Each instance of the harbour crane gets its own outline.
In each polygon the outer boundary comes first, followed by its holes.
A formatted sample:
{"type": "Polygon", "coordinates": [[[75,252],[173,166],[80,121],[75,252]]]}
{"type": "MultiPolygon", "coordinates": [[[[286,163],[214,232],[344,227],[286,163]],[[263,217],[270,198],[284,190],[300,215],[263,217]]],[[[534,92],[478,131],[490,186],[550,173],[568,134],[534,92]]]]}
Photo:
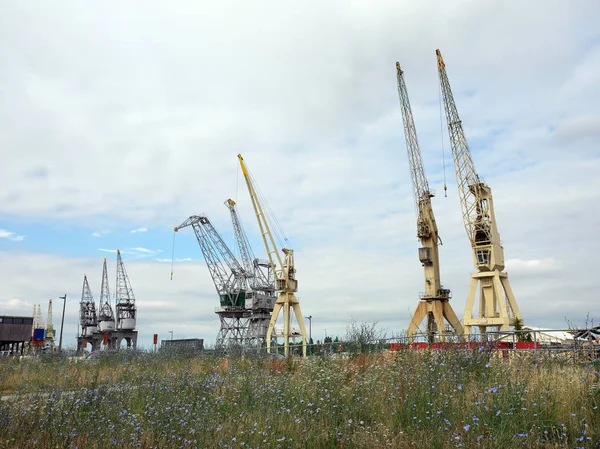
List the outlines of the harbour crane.
{"type": "Polygon", "coordinates": [[[299,302],[295,294],[298,289],[298,283],[294,261],[294,253],[293,249],[282,248],[284,259],[277,247],[269,226],[268,220],[264,214],[248,170],[241,154],[237,154],[248,189],[270,264],[274,274],[278,296],[276,300],[266,336],[267,352],[270,352],[272,335],[284,338],[284,355],[289,356],[289,341],[293,336],[291,326],[291,312],[293,311],[299,326],[302,340],[302,349],[303,357],[306,357],[307,334],[299,302]],[[278,316],[283,309],[284,324],[282,333],[274,332],[278,316]]]}
{"type": "Polygon", "coordinates": [[[113,311],[110,302],[110,296],[106,258],[104,258],[101,288],[100,302],[98,318],[98,324],[99,330],[103,332],[105,331],[114,330],[115,322],[113,311]]]}
{"type": "Polygon", "coordinates": [[[115,293],[115,306],[117,318],[116,326],[117,330],[133,330],[136,326],[136,321],[137,309],[135,301],[135,296],[124,265],[119,248],[117,251],[117,275],[115,293]]]}
{"type": "Polygon", "coordinates": [[[96,332],[98,324],[95,302],[92,295],[86,275],[84,275],[81,300],[80,301],[80,322],[82,330],[82,335],[89,336],[96,332]]]}
{"type": "Polygon", "coordinates": [[[220,307],[215,310],[220,319],[220,328],[216,341],[216,346],[222,348],[247,345],[248,341],[249,321],[250,313],[246,307],[246,296],[249,289],[248,284],[248,274],[245,268],[240,264],[214,227],[206,215],[195,215],[190,217],[180,225],[174,228],[175,232],[186,227],[192,226],[220,300],[220,307]]]}
{"type": "Polygon", "coordinates": [[[251,308],[248,338],[250,346],[264,347],[269,324],[276,299],[276,288],[270,263],[255,257],[252,249],[238,214],[235,201],[228,199],[224,203],[230,212],[235,236],[242,263],[246,270],[250,289],[247,293],[246,299],[251,308]]]}
{"type": "Polygon", "coordinates": [[[457,334],[463,334],[463,328],[449,302],[451,295],[450,289],[443,288],[440,279],[439,254],[438,244],[440,240],[431,202],[434,193],[430,190],[424,169],[411,108],[404,78],[404,73],[398,61],[396,65],[398,94],[401,106],[406,144],[417,214],[417,234],[422,246],[419,250],[419,259],[424,268],[425,292],[420,295],[420,300],[407,330],[408,337],[413,337],[422,321],[427,317],[427,333],[430,340],[434,338],[435,333],[441,334],[443,339],[444,328],[444,318],[457,334]]]}
{"type": "Polygon", "coordinates": [[[505,268],[504,252],[497,226],[491,189],[477,173],[472,158],[454,100],[441,52],[436,50],[439,76],[458,189],[464,225],[473,250],[473,260],[477,272],[471,274],[471,280],[463,318],[465,333],[470,336],[472,326],[478,326],[481,334],[485,334],[488,327],[498,328],[502,331],[508,331],[513,319],[517,318],[522,322],[523,318],[515,299],[505,268]],[[473,316],[473,307],[479,285],[479,307],[478,316],[473,316]]]}

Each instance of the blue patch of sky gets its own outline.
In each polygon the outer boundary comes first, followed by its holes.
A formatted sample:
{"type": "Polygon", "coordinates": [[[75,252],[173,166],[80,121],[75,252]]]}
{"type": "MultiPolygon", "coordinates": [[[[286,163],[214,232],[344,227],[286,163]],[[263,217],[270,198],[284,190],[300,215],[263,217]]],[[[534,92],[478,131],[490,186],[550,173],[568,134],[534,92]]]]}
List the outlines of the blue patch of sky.
{"type": "MultiPolygon", "coordinates": [[[[100,250],[121,250],[125,259],[152,260],[156,258],[171,258],[173,243],[173,228],[149,228],[144,232],[130,232],[139,229],[133,226],[117,230],[76,226],[69,222],[58,221],[45,223],[1,220],[0,228],[25,237],[22,241],[13,241],[9,239],[0,239],[0,250],[20,249],[31,252],[37,252],[55,254],[66,257],[105,257],[109,253],[100,250]]],[[[187,236],[181,236],[175,241],[180,243],[176,248],[176,258],[184,258],[199,259],[201,255],[193,233],[190,229],[193,240],[188,240],[187,236]]]]}

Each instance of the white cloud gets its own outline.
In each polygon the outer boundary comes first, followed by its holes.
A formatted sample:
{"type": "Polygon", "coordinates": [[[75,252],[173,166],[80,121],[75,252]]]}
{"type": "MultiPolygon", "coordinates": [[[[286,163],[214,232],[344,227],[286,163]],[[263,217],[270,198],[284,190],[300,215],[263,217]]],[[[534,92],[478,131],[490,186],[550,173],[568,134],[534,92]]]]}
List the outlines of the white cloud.
{"type": "Polygon", "coordinates": [[[107,230],[102,230],[100,231],[96,231],[90,236],[98,238],[108,234],[111,232],[107,230]]]}
{"type": "MultiPolygon", "coordinates": [[[[595,278],[592,264],[574,264],[600,251],[598,239],[580,240],[600,228],[600,212],[589,206],[600,202],[597,106],[600,101],[600,43],[597,38],[597,2],[584,0],[574,5],[558,2],[544,6],[503,2],[438,2],[433,16],[430,5],[416,2],[300,2],[291,7],[276,1],[259,10],[247,2],[227,2],[227,7],[188,2],[175,12],[158,1],[150,8],[121,8],[117,14],[101,4],[85,5],[86,11],[13,3],[0,6],[6,25],[0,28],[0,57],[5,62],[0,79],[6,93],[0,100],[0,146],[10,149],[0,169],[0,211],[18,219],[62,219],[65,224],[131,231],[171,228],[190,215],[206,212],[220,231],[232,229],[223,201],[233,197],[259,257],[264,252],[236,154],[241,151],[296,250],[302,308],[314,317],[313,327],[342,335],[351,313],[359,319],[378,319],[397,331],[404,328],[423,288],[422,269],[418,261],[413,199],[395,83],[395,60],[402,61],[430,187],[438,191],[434,206],[441,237],[442,282],[453,291],[452,305],[461,316],[473,261],[463,228],[447,137],[440,138],[440,110],[434,49],[440,46],[477,169],[493,189],[496,213],[506,253],[506,268],[527,324],[560,327],[565,314],[580,310],[599,312],[588,293],[595,278]],[[447,199],[443,197],[442,141],[446,152],[447,199]],[[82,161],[95,170],[82,170],[82,161]],[[564,300],[576,304],[564,309],[564,300]]],[[[181,264],[198,269],[186,273],[186,291],[169,292],[157,272],[166,268],[156,249],[125,248],[130,257],[146,296],[140,301],[172,299],[174,306],[156,320],[144,322],[144,331],[181,322],[181,309],[206,312],[206,322],[190,317],[190,326],[215,331],[212,285],[202,262],[181,264]],[[207,304],[198,305],[197,283],[202,283],[207,304]]],[[[9,265],[4,284],[7,297],[44,297],[35,285],[24,284],[9,265]]],[[[84,267],[89,262],[23,253],[23,276],[33,277],[42,260],[84,267]]],[[[64,279],[52,267],[47,275],[57,289],[64,288],[51,275],[78,289],[80,278],[64,279]]],[[[183,277],[176,265],[173,283],[183,277]]],[[[191,231],[186,244],[197,245],[191,231]]]]}
{"type": "MultiPolygon", "coordinates": [[[[153,260],[155,261],[165,263],[170,263],[174,260],[166,258],[157,258],[153,260]]],[[[191,258],[175,258],[175,262],[190,262],[194,260],[191,258]]]]}
{"type": "Polygon", "coordinates": [[[545,259],[533,259],[529,260],[515,259],[510,259],[505,261],[506,265],[511,267],[511,269],[515,269],[527,272],[546,273],[559,270],[560,269],[560,265],[555,259],[551,258],[545,259]]]}
{"type": "Polygon", "coordinates": [[[140,228],[131,230],[130,233],[140,233],[147,232],[148,229],[146,227],[142,227],[140,228]]]}
{"type": "MultiPolygon", "coordinates": [[[[107,252],[116,254],[117,252],[117,250],[115,249],[110,249],[98,248],[98,251],[107,252]]],[[[120,250],[121,254],[125,254],[123,253],[125,252],[121,251],[120,250]]]]}
{"type": "Polygon", "coordinates": [[[141,247],[136,247],[134,248],[130,248],[131,251],[139,252],[149,254],[155,254],[156,252],[156,251],[141,247]]]}
{"type": "Polygon", "coordinates": [[[4,229],[0,229],[0,239],[5,239],[16,242],[20,242],[24,240],[26,236],[20,235],[18,235],[14,233],[4,229]]]}

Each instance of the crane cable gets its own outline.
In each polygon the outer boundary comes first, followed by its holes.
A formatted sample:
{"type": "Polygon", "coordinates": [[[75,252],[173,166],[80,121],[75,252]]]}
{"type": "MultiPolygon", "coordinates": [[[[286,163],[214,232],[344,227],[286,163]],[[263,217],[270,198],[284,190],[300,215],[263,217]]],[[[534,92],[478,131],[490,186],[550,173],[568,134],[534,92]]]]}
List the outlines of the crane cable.
{"type": "Polygon", "coordinates": [[[442,153],[443,167],[444,189],[444,196],[447,197],[446,173],[445,159],[444,142],[443,128],[442,107],[442,93],[440,85],[439,95],[439,99],[440,121],[440,129],[441,143],[442,153]]]}
{"type": "Polygon", "coordinates": [[[174,260],[175,242],[175,237],[176,233],[174,230],[173,235],[172,251],[172,255],[171,274],[171,281],[173,277],[174,260]]]}

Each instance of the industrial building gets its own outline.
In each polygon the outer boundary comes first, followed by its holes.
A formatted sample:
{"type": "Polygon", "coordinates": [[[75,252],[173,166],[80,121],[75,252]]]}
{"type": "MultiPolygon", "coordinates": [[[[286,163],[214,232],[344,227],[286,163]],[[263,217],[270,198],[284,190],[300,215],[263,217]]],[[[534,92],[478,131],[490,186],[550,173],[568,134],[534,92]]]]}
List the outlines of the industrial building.
{"type": "Polygon", "coordinates": [[[23,354],[27,346],[32,339],[33,327],[34,322],[33,317],[13,316],[0,316],[0,351],[11,354],[23,354]]]}
{"type": "Polygon", "coordinates": [[[161,340],[161,350],[195,350],[200,351],[204,349],[204,340],[197,338],[190,339],[183,339],[165,340],[161,340]]]}

